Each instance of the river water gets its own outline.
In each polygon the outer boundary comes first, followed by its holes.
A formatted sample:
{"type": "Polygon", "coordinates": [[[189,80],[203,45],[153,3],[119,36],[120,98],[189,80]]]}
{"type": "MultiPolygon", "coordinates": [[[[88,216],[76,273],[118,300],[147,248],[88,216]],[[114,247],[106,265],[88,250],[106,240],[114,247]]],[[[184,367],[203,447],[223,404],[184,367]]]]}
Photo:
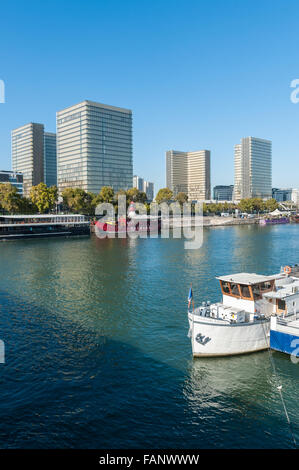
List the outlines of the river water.
{"type": "MultiPolygon", "coordinates": [[[[195,305],[204,300],[218,301],[221,296],[215,276],[243,271],[271,274],[278,271],[281,265],[299,262],[299,225],[267,227],[243,226],[208,228],[204,230],[204,244],[199,250],[184,250],[184,239],[119,239],[101,240],[97,238],[46,239],[5,242],[0,245],[0,338],[5,342],[5,364],[0,364],[0,448],[11,448],[288,448],[292,446],[290,431],[275,384],[275,379],[268,352],[230,358],[192,359],[186,310],[189,285],[193,283],[195,305]]],[[[298,400],[299,364],[293,364],[288,356],[273,352],[273,358],[297,441],[299,437],[299,413],[298,400]]]]}

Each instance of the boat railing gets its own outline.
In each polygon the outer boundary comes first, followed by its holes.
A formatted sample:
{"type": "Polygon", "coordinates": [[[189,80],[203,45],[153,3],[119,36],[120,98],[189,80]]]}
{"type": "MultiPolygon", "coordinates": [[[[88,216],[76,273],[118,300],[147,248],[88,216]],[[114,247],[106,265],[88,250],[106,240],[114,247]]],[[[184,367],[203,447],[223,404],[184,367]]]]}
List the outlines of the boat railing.
{"type": "Polygon", "coordinates": [[[296,312],[288,314],[283,317],[277,317],[277,323],[282,325],[286,325],[290,322],[295,321],[299,319],[299,312],[296,312]]]}
{"type": "Polygon", "coordinates": [[[55,217],[55,216],[44,218],[35,217],[23,219],[16,219],[4,216],[0,221],[0,225],[13,225],[36,224],[51,224],[56,223],[54,224],[65,223],[77,223],[86,222],[82,216],[65,216],[55,217]]]}

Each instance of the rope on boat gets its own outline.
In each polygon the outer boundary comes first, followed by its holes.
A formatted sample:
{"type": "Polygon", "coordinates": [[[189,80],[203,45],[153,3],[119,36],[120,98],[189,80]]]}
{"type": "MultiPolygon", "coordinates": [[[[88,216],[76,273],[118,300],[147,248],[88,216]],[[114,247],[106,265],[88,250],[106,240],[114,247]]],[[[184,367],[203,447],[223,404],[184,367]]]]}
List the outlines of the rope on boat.
{"type": "MultiPolygon", "coordinates": [[[[275,377],[276,387],[279,393],[283,407],[287,421],[288,425],[289,425],[291,437],[295,448],[297,448],[297,443],[293,429],[292,423],[291,423],[287,409],[284,398],[282,392],[282,388],[276,368],[273,356],[273,353],[269,345],[268,349],[267,347],[268,352],[270,361],[273,371],[273,373],[275,377]]],[[[265,336],[266,342],[267,340],[267,335],[264,326],[264,322],[262,322],[263,330],[265,336]]]]}

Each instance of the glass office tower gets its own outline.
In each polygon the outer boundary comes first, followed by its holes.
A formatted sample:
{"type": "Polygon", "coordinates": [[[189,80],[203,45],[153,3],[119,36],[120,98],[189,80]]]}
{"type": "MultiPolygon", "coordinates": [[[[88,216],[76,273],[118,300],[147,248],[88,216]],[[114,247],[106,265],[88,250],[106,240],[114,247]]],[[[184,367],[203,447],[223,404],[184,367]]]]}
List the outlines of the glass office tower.
{"type": "Polygon", "coordinates": [[[54,133],[45,132],[44,135],[44,181],[48,187],[52,186],[57,185],[57,168],[56,145],[56,134],[54,133]]]}
{"type": "Polygon", "coordinates": [[[237,201],[244,198],[252,198],[256,197],[264,199],[268,199],[272,197],[272,142],[268,140],[252,137],[246,137],[241,140],[241,143],[235,146],[235,174],[234,197],[237,201]]]}
{"type": "Polygon", "coordinates": [[[31,187],[37,185],[44,180],[44,124],[30,123],[12,130],[12,168],[14,172],[21,172],[23,175],[23,192],[25,196],[29,195],[31,187]]]}
{"type": "Polygon", "coordinates": [[[65,109],[57,113],[57,165],[58,187],[60,192],[69,187],[78,187],[93,193],[98,193],[103,186],[111,186],[116,192],[121,189],[127,190],[132,187],[133,177],[132,132],[132,113],[129,109],[120,108],[89,101],[85,101],[65,109]]]}

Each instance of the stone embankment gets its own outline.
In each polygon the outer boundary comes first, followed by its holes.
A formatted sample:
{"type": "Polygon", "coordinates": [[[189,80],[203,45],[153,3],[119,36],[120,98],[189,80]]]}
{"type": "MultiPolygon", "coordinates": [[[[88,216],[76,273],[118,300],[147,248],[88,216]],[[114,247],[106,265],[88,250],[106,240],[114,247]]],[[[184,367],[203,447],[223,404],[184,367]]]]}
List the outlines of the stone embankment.
{"type": "Polygon", "coordinates": [[[188,217],[180,219],[180,218],[172,218],[165,220],[164,218],[163,223],[164,227],[169,226],[170,228],[179,227],[184,227],[191,226],[191,227],[203,225],[205,227],[223,226],[240,225],[250,225],[259,223],[259,218],[251,218],[245,219],[230,217],[212,216],[214,217],[203,216],[202,218],[188,217]]]}

